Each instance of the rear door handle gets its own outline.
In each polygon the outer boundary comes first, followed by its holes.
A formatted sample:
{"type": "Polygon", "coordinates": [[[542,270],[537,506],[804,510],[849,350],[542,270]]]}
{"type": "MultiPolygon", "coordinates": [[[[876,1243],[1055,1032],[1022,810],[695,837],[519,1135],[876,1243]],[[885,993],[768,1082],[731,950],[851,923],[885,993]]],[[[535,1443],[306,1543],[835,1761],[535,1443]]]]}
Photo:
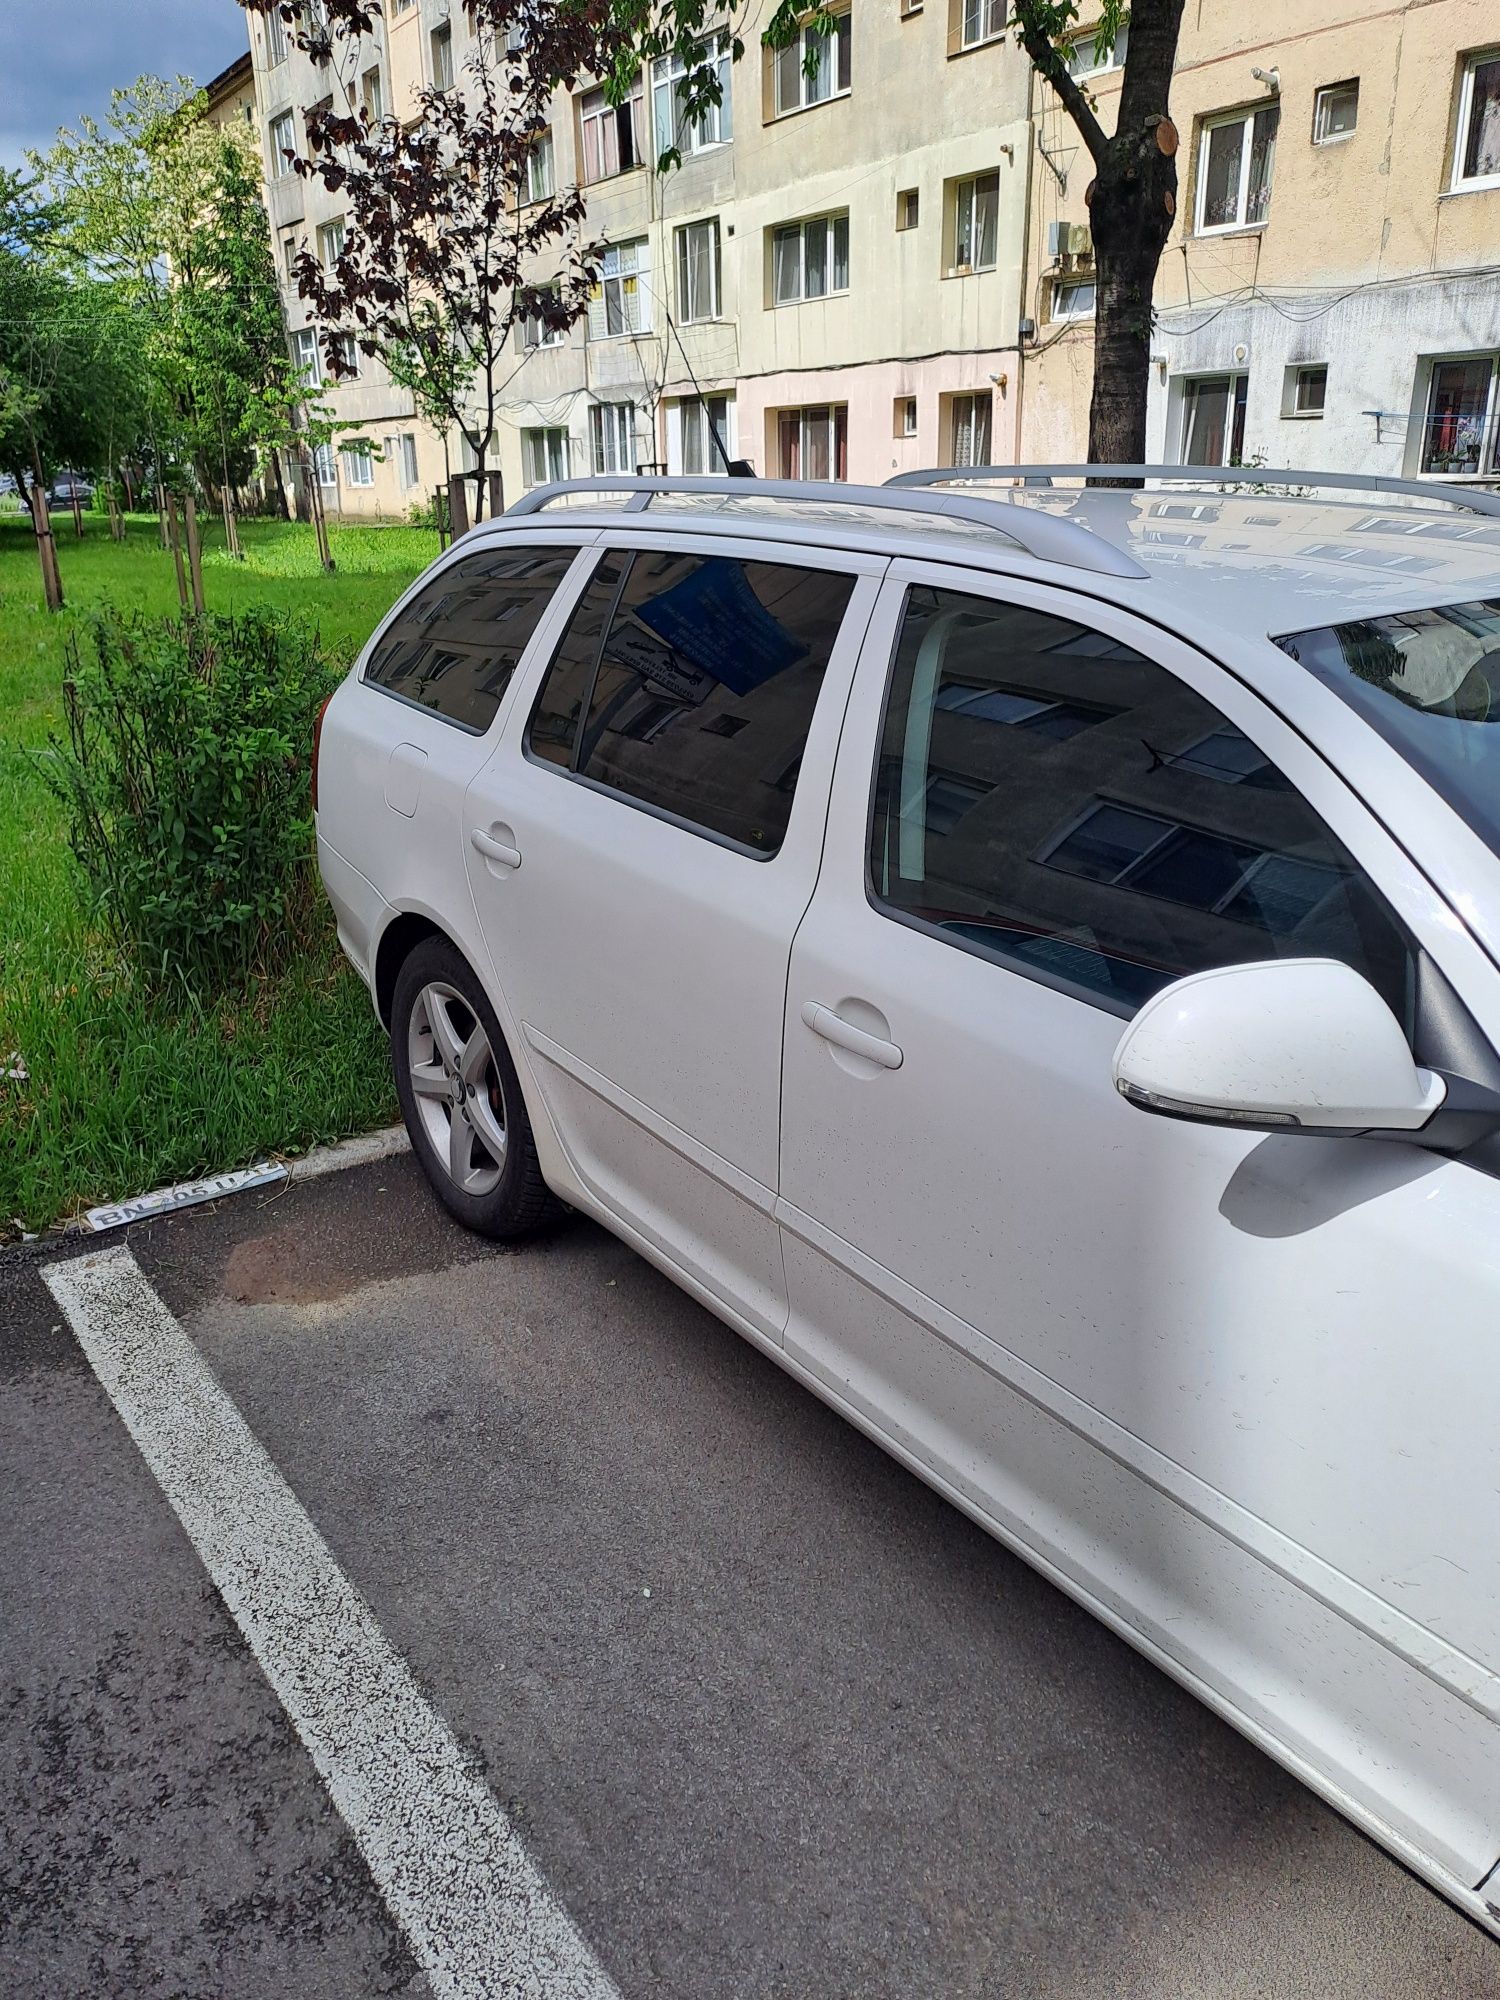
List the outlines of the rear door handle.
{"type": "Polygon", "coordinates": [[[847,1022],[831,1008],[808,1000],[801,1007],[801,1019],[810,1030],[831,1043],[888,1069],[899,1069],[903,1060],[903,1050],[893,1042],[874,1035],[847,1022]]]}
{"type": "Polygon", "coordinates": [[[518,847],[479,828],[473,828],[470,834],[471,845],[488,859],[510,869],[517,869],[521,864],[522,856],[518,847]]]}

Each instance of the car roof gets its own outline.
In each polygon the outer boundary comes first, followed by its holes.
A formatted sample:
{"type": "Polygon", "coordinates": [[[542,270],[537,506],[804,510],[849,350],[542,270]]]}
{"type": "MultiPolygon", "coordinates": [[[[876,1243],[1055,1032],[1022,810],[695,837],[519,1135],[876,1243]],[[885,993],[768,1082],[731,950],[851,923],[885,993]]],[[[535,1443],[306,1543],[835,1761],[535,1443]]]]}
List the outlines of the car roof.
{"type": "Polygon", "coordinates": [[[564,482],[534,491],[490,528],[580,514],[599,530],[653,527],[791,540],[820,547],[947,560],[1087,589],[1170,624],[1176,616],[1248,637],[1269,637],[1328,623],[1500,594],[1500,516],[1413,502],[1410,488],[1351,499],[1269,484],[1227,491],[1211,474],[1201,486],[1182,477],[1137,489],[1035,485],[882,488],[744,479],[629,479],[564,482]]]}

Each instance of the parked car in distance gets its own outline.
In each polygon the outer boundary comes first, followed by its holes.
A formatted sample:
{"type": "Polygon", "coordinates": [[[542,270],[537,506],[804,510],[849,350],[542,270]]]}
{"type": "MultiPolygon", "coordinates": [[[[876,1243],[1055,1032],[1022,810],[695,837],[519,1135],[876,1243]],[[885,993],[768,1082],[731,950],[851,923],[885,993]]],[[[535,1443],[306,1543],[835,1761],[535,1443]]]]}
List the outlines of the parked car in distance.
{"type": "Polygon", "coordinates": [[[71,507],[75,500],[81,507],[92,504],[95,489],[91,482],[81,475],[63,472],[54,479],[48,491],[48,507],[71,507]]]}
{"type": "Polygon", "coordinates": [[[1500,500],[1479,493],[1259,470],[1243,493],[1212,472],[1134,490],[1064,487],[893,488],[612,479],[543,489],[450,547],[385,618],[323,714],[315,772],[319,860],[342,940],[388,1029],[401,1105],[421,1168],[453,1215],[493,1237],[523,1237],[568,1204],[595,1217],[1226,1717],[1478,1921],[1500,1935],[1500,953],[1500,500]]]}

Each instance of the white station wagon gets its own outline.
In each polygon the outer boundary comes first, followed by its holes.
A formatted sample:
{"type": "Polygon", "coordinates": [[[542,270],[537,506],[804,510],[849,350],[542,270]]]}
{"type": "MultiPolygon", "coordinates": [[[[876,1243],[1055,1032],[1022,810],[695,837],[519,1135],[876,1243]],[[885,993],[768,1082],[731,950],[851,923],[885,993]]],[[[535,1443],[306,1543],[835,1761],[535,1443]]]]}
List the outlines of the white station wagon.
{"type": "Polygon", "coordinates": [[[1482,1924],[1500,1925],[1500,498],[1299,473],[1296,491],[1178,472],[1140,489],[954,485],[951,471],[876,489],[724,480],[586,481],[541,489],[443,555],[383,621],[322,721],[318,853],[344,947],[375,995],[415,1153],[443,1203],[473,1229],[515,1238],[569,1204],[596,1218],[1196,1693],[1482,1924]]]}

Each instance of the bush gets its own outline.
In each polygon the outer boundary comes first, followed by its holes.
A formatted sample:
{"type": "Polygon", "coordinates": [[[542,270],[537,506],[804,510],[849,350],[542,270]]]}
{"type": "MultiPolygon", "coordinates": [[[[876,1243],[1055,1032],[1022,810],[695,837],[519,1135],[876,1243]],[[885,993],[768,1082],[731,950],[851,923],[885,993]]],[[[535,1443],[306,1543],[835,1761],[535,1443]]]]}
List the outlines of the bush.
{"type": "Polygon", "coordinates": [[[66,808],[86,907],[153,984],[221,985],[282,962],[306,942],[313,902],[309,764],[315,716],[338,677],[308,624],[253,610],[236,617],[208,615],[178,619],[102,617],[68,639],[64,702],[69,742],[53,741],[41,775],[66,808]]]}

